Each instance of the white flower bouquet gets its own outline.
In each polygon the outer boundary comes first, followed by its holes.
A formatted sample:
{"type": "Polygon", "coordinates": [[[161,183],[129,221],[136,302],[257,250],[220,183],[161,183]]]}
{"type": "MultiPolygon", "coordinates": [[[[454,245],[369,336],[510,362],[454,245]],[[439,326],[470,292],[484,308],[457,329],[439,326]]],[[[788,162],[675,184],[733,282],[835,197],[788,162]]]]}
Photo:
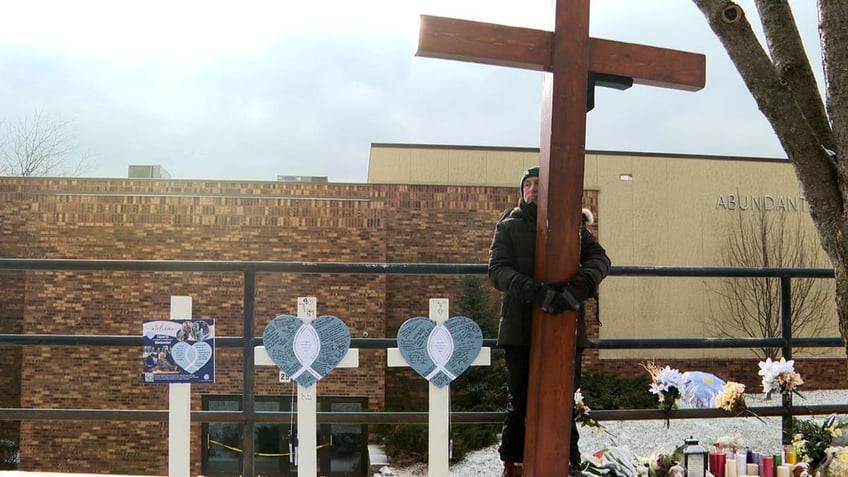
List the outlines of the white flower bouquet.
{"type": "Polygon", "coordinates": [[[670,368],[670,366],[666,366],[662,368],[653,363],[643,363],[642,365],[650,374],[652,378],[652,383],[650,387],[650,392],[656,395],[658,400],[658,408],[664,411],[666,415],[665,425],[669,428],[669,420],[668,416],[671,410],[678,408],[678,401],[681,397],[684,384],[684,380],[682,375],[679,370],[670,368]]]}
{"type": "Polygon", "coordinates": [[[758,373],[762,378],[763,391],[768,399],[775,390],[785,396],[793,393],[803,398],[796,388],[804,383],[801,377],[794,369],[794,360],[787,361],[784,357],[777,361],[772,361],[770,357],[765,360],[758,363],[760,369],[758,373]]]}

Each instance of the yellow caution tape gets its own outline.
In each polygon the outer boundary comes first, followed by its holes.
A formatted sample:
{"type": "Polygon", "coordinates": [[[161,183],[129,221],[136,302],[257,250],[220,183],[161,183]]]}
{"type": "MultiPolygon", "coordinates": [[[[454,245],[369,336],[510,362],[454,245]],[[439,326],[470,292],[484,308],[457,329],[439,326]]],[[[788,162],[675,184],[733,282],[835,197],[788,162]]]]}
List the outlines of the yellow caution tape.
{"type": "MultiPolygon", "coordinates": [[[[210,448],[213,444],[218,446],[237,453],[243,453],[242,449],[227,445],[221,442],[211,439],[207,439],[207,448],[210,448]]],[[[255,452],[254,455],[264,457],[282,457],[291,455],[291,453],[263,453],[255,452]]],[[[320,449],[325,447],[329,447],[331,445],[328,443],[326,444],[317,445],[316,449],[320,449]]]]}

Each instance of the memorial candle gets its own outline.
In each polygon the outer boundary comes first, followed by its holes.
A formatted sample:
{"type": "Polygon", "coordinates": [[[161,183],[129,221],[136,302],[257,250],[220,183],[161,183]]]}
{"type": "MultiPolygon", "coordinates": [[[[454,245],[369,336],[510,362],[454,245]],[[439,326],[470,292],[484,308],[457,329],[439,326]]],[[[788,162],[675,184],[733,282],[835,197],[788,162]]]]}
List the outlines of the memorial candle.
{"type": "Polygon", "coordinates": [[[760,472],[760,477],[774,477],[774,458],[769,455],[764,455],[761,457],[760,472]]]}
{"type": "MultiPolygon", "coordinates": [[[[714,477],[725,477],[726,467],[726,461],[727,455],[723,452],[720,451],[715,453],[715,463],[714,467],[710,471],[714,477]]],[[[711,459],[713,457],[711,454],[711,459]]]]}
{"type": "Polygon", "coordinates": [[[747,465],[747,450],[737,450],[736,455],[736,459],[737,470],[736,472],[737,476],[741,476],[746,475],[747,465]]]}
{"type": "Polygon", "coordinates": [[[726,461],[725,473],[725,477],[738,477],[737,469],[736,460],[732,458],[727,458],[726,461]]]}
{"type": "Polygon", "coordinates": [[[797,453],[795,449],[793,448],[787,448],[786,451],[786,458],[785,460],[786,464],[796,464],[797,462],[797,453]]]}

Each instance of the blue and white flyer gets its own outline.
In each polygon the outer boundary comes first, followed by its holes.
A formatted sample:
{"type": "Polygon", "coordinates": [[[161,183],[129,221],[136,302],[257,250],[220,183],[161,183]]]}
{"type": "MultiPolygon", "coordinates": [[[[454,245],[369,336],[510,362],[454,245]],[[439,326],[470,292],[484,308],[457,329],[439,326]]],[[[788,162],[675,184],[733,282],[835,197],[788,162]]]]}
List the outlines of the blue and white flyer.
{"type": "Polygon", "coordinates": [[[194,384],[215,382],[214,352],[214,320],[184,320],[144,320],[143,325],[143,367],[142,380],[146,383],[190,383],[194,384]]]}

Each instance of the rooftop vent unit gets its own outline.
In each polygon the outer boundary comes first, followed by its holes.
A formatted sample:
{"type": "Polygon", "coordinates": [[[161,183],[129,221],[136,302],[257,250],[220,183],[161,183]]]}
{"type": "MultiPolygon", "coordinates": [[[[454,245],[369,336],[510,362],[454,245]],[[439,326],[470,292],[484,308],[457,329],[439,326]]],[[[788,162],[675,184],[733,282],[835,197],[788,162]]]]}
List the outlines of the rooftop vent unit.
{"type": "Polygon", "coordinates": [[[171,175],[160,165],[128,165],[128,178],[139,178],[162,179],[170,179],[171,175]]]}
{"type": "Polygon", "coordinates": [[[299,176],[277,175],[277,181],[282,182],[299,182],[320,183],[324,183],[328,182],[328,178],[325,176],[299,176]]]}

